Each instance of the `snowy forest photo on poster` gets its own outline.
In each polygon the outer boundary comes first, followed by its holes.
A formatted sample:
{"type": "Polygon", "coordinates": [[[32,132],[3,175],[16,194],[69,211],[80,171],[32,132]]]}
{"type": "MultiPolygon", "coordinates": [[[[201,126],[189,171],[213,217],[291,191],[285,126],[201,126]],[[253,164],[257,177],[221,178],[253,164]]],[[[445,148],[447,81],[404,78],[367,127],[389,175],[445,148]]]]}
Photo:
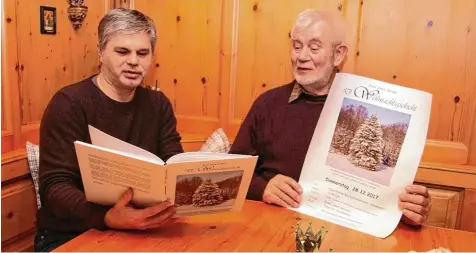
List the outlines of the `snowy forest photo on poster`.
{"type": "Polygon", "coordinates": [[[326,163],[333,168],[348,172],[354,175],[365,178],[377,183],[385,185],[389,185],[395,167],[403,144],[410,120],[410,115],[400,112],[370,104],[347,98],[344,98],[334,133],[326,163]]]}
{"type": "Polygon", "coordinates": [[[185,175],[181,175],[177,177],[175,200],[175,205],[178,206],[177,210],[184,210],[193,209],[198,207],[225,206],[233,205],[239,190],[243,175],[243,171],[228,171],[224,172],[218,172],[201,174],[185,175]]]}

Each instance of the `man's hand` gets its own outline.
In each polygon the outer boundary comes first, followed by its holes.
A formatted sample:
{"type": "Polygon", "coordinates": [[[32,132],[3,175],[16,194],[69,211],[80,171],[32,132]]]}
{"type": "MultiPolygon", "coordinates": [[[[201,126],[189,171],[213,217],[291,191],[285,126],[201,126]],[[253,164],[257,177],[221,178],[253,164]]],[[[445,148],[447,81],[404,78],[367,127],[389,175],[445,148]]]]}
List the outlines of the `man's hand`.
{"type": "Polygon", "coordinates": [[[176,208],[169,202],[165,201],[159,204],[141,209],[136,209],[129,204],[133,197],[133,191],[129,188],[111,209],[106,213],[105,222],[107,227],[117,229],[135,229],[142,230],[160,227],[163,224],[171,219],[176,212],[176,208]]]}
{"type": "Polygon", "coordinates": [[[431,201],[430,196],[426,187],[419,185],[414,185],[406,187],[406,192],[401,194],[399,197],[399,206],[402,210],[403,214],[402,221],[410,225],[421,225],[427,220],[428,216],[431,206],[431,201]]]}
{"type": "Polygon", "coordinates": [[[276,204],[285,207],[293,207],[298,208],[301,200],[302,189],[298,183],[293,179],[284,175],[278,174],[269,181],[267,185],[263,194],[263,201],[270,204],[276,204]]]}

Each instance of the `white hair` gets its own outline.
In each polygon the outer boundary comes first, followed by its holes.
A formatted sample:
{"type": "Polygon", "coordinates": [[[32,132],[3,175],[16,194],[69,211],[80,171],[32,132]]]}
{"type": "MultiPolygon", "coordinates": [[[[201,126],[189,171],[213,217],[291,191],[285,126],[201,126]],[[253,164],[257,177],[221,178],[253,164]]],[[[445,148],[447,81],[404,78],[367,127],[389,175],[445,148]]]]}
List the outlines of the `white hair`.
{"type": "Polygon", "coordinates": [[[296,28],[311,28],[315,25],[320,22],[325,22],[329,26],[331,31],[333,35],[333,42],[334,46],[336,46],[345,43],[345,26],[344,22],[341,17],[330,12],[313,9],[307,9],[300,13],[297,17],[294,23],[293,27],[291,31],[291,37],[293,37],[296,28]]]}

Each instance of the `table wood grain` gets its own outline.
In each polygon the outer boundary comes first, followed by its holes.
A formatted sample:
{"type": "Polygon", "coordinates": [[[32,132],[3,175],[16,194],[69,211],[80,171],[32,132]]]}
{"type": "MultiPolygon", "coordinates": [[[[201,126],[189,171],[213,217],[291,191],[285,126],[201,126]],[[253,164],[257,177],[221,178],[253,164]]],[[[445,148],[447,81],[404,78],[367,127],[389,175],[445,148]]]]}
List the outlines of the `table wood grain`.
{"type": "Polygon", "coordinates": [[[336,252],[349,251],[406,251],[415,251],[422,252],[441,247],[448,249],[454,252],[476,252],[476,233],[449,229],[425,226],[418,229],[402,224],[387,238],[381,239],[283,208],[269,205],[261,202],[246,201],[242,211],[181,218],[176,221],[161,228],[149,231],[120,231],[110,230],[104,231],[90,230],[55,250],[60,252],[71,251],[187,251],[229,251],[252,252],[265,251],[272,252],[295,251],[293,232],[298,221],[302,224],[304,230],[310,221],[316,230],[325,225],[329,232],[321,247],[321,251],[327,251],[331,248],[336,252]]]}

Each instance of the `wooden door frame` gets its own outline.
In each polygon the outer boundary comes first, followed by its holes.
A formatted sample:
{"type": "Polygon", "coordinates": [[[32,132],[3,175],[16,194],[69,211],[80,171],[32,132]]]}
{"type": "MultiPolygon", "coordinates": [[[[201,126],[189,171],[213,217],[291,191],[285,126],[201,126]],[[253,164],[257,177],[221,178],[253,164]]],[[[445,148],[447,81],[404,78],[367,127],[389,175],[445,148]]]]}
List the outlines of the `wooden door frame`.
{"type": "Polygon", "coordinates": [[[133,8],[134,6],[134,0],[105,0],[110,2],[109,3],[111,8],[109,9],[116,8],[133,8]]]}

